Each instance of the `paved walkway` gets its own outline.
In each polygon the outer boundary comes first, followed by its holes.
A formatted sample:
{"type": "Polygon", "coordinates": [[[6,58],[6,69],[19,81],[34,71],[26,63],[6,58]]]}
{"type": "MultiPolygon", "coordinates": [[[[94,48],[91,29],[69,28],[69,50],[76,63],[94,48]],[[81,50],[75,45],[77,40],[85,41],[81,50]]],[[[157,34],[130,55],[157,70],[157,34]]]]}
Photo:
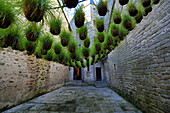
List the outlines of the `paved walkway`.
{"type": "Polygon", "coordinates": [[[59,89],[39,97],[34,99],[30,101],[15,107],[4,112],[2,113],[87,113],[85,112],[92,113],[143,113],[126,101],[112,90],[108,88],[98,88],[91,86],[68,86],[68,85],[59,89]]]}

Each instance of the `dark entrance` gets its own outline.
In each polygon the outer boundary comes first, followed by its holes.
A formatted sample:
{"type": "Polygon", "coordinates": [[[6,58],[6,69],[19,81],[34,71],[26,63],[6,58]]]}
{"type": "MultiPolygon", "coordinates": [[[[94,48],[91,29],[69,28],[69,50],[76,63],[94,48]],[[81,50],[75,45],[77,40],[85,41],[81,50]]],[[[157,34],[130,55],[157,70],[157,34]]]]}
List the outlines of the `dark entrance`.
{"type": "Polygon", "coordinates": [[[74,77],[73,75],[74,80],[81,80],[81,68],[74,68],[74,77]]]}
{"type": "Polygon", "coordinates": [[[101,81],[102,80],[101,77],[101,67],[96,67],[96,79],[97,81],[101,81]]]}

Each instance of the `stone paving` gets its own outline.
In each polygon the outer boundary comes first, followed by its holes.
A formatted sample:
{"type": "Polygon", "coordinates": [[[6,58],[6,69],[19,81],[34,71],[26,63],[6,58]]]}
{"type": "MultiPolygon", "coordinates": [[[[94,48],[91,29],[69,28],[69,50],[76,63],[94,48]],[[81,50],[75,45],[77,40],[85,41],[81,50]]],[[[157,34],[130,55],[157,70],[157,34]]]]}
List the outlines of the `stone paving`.
{"type": "Polygon", "coordinates": [[[112,90],[108,88],[98,88],[91,86],[64,86],[54,91],[41,96],[34,99],[25,103],[3,112],[4,113],[87,113],[85,112],[92,113],[142,113],[142,112],[126,101],[112,90]]]}

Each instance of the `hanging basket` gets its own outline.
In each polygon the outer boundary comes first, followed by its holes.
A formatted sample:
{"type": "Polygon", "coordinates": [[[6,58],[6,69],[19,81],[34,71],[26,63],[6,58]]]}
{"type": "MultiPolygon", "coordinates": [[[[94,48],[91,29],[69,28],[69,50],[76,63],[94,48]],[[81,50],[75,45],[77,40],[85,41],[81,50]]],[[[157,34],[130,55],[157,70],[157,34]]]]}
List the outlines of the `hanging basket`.
{"type": "Polygon", "coordinates": [[[63,30],[60,34],[61,41],[61,45],[64,47],[68,46],[71,36],[71,33],[66,31],[67,30],[63,30]]]}
{"type": "Polygon", "coordinates": [[[119,27],[117,25],[113,24],[111,26],[111,30],[110,31],[113,37],[114,36],[118,36],[119,32],[119,27]]]}
{"type": "Polygon", "coordinates": [[[119,0],[119,3],[122,5],[124,5],[128,3],[130,1],[128,0],[119,0]]]}
{"type": "Polygon", "coordinates": [[[43,36],[42,39],[43,49],[48,50],[50,50],[53,42],[53,38],[52,40],[51,36],[47,35],[45,36],[43,36]]]}
{"type": "Polygon", "coordinates": [[[101,50],[101,44],[100,43],[96,43],[95,46],[96,51],[98,54],[101,50]]]}
{"type": "Polygon", "coordinates": [[[54,47],[54,51],[56,54],[60,54],[62,50],[62,48],[60,44],[55,44],[54,47]]]}
{"type": "Polygon", "coordinates": [[[34,42],[38,39],[39,35],[39,33],[37,32],[32,31],[28,31],[26,34],[27,41],[28,40],[34,42]]]}
{"type": "Polygon", "coordinates": [[[113,37],[109,34],[107,34],[106,41],[106,45],[112,45],[113,43],[113,37]]]}
{"type": "Polygon", "coordinates": [[[69,43],[68,48],[69,52],[71,53],[75,53],[77,45],[76,42],[73,41],[69,43]]]}
{"type": "Polygon", "coordinates": [[[69,42],[69,40],[64,38],[62,40],[61,38],[61,43],[63,47],[64,47],[68,46],[69,42]]]}
{"type": "Polygon", "coordinates": [[[52,18],[49,23],[50,25],[50,30],[51,34],[55,35],[59,35],[61,31],[61,26],[62,22],[60,18],[59,17],[57,18],[52,18]]]}
{"type": "Polygon", "coordinates": [[[105,33],[98,33],[97,37],[100,43],[104,42],[105,37],[104,34],[105,33]]]}
{"type": "Polygon", "coordinates": [[[78,0],[64,0],[64,5],[65,3],[66,7],[71,8],[75,8],[77,6],[78,2],[78,0]]]}
{"type": "Polygon", "coordinates": [[[142,3],[143,7],[147,7],[151,4],[151,0],[142,0],[142,3]]]}
{"type": "Polygon", "coordinates": [[[97,19],[96,22],[96,27],[98,31],[99,32],[103,32],[104,30],[104,19],[97,19]]]}
{"type": "Polygon", "coordinates": [[[83,48],[82,52],[84,57],[87,58],[89,55],[89,48],[83,48]]]}
{"type": "Polygon", "coordinates": [[[107,2],[105,2],[102,0],[101,0],[97,6],[98,14],[101,16],[105,16],[107,12],[107,2]]]}
{"type": "Polygon", "coordinates": [[[88,38],[87,37],[84,41],[84,46],[88,48],[90,45],[90,39],[88,38]]]}
{"type": "Polygon", "coordinates": [[[119,24],[121,23],[121,16],[120,15],[116,15],[113,20],[114,20],[114,23],[119,24]]]}
{"type": "Polygon", "coordinates": [[[42,20],[46,9],[42,1],[38,2],[35,0],[33,0],[29,1],[31,0],[26,0],[24,3],[24,14],[27,19],[32,22],[32,21],[36,22],[40,22],[42,20]]]}
{"type": "Polygon", "coordinates": [[[85,40],[87,36],[88,30],[87,32],[87,28],[88,27],[84,26],[80,28],[79,31],[79,37],[81,40],[85,40]]]}
{"type": "Polygon", "coordinates": [[[36,44],[33,42],[28,41],[28,43],[27,41],[25,46],[26,48],[28,56],[29,55],[33,54],[35,50],[36,44]]]}
{"type": "Polygon", "coordinates": [[[143,17],[143,15],[141,14],[139,14],[135,17],[136,23],[140,23],[142,21],[143,17]]]}
{"type": "Polygon", "coordinates": [[[161,0],[153,0],[153,4],[158,4],[160,1],[161,0]]]}
{"type": "Polygon", "coordinates": [[[83,10],[83,9],[82,5],[79,9],[77,9],[75,14],[74,17],[76,27],[79,28],[83,26],[84,24],[85,18],[85,14],[83,10]]]}
{"type": "Polygon", "coordinates": [[[139,12],[138,11],[134,3],[133,4],[132,2],[128,4],[128,9],[129,15],[135,17],[133,16],[137,16],[135,15],[139,12]]]}

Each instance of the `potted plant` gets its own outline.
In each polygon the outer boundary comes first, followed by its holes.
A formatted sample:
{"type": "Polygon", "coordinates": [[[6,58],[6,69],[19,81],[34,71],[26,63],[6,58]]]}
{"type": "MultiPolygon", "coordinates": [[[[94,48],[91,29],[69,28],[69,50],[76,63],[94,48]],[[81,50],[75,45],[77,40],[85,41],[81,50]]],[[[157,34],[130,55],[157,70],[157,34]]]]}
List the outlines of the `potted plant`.
{"type": "Polygon", "coordinates": [[[56,17],[52,17],[49,22],[50,30],[51,34],[55,35],[59,35],[61,31],[61,27],[62,21],[59,17],[55,18],[56,17]]]}
{"type": "Polygon", "coordinates": [[[36,42],[27,41],[25,46],[27,51],[27,54],[30,55],[34,53],[36,46],[36,42]]]}
{"type": "Polygon", "coordinates": [[[99,32],[103,32],[104,30],[104,19],[96,19],[96,27],[98,31],[99,32]]]}
{"type": "Polygon", "coordinates": [[[49,50],[45,56],[43,56],[43,58],[49,61],[52,61],[54,53],[53,51],[49,50]]]}
{"type": "Polygon", "coordinates": [[[83,26],[84,24],[85,18],[85,14],[83,10],[83,6],[81,6],[77,9],[76,9],[74,17],[75,24],[77,28],[79,28],[83,26]]]}
{"type": "Polygon", "coordinates": [[[89,49],[90,48],[83,47],[82,48],[82,53],[85,58],[89,57],[89,52],[90,54],[89,49]]]}
{"type": "Polygon", "coordinates": [[[134,29],[135,27],[135,22],[134,18],[130,17],[131,16],[124,14],[126,15],[123,15],[122,19],[122,23],[125,28],[130,31],[134,29]]]}
{"type": "Polygon", "coordinates": [[[79,38],[82,40],[86,39],[88,33],[87,26],[86,25],[82,27],[78,30],[79,36],[79,38]]]}
{"type": "Polygon", "coordinates": [[[50,2],[47,0],[22,0],[23,2],[24,9],[23,7],[25,17],[30,21],[32,22],[32,21],[36,22],[40,22],[42,20],[45,13],[49,6],[48,3],[50,2]]]}
{"type": "Polygon", "coordinates": [[[105,16],[107,12],[108,8],[107,10],[107,1],[100,0],[99,4],[97,6],[98,14],[101,16],[105,16]]]}
{"type": "Polygon", "coordinates": [[[120,24],[119,29],[119,35],[118,36],[121,41],[122,39],[123,41],[124,37],[126,37],[126,35],[130,32],[122,26],[120,24]]]}
{"type": "Polygon", "coordinates": [[[144,12],[144,8],[141,6],[139,6],[138,9],[138,13],[135,17],[136,23],[140,23],[142,21],[144,12]]]}
{"type": "Polygon", "coordinates": [[[97,38],[101,44],[103,41],[104,43],[105,37],[104,33],[102,33],[98,32],[97,34],[97,38]]]}
{"type": "Polygon", "coordinates": [[[71,33],[66,31],[65,29],[60,33],[59,37],[60,36],[62,46],[64,47],[68,46],[69,42],[71,38],[71,33]]]}
{"type": "Polygon", "coordinates": [[[71,40],[68,46],[68,51],[71,53],[75,53],[77,47],[77,43],[73,40],[72,42],[71,40]]]}
{"type": "Polygon", "coordinates": [[[25,31],[27,40],[30,41],[35,42],[38,38],[41,30],[42,29],[35,24],[31,24],[33,25],[29,25],[27,29],[25,31]]]}
{"type": "Polygon", "coordinates": [[[84,42],[84,46],[88,48],[90,45],[90,38],[88,37],[82,42],[84,42]]]}
{"type": "Polygon", "coordinates": [[[42,36],[41,42],[42,40],[42,45],[43,49],[48,50],[50,50],[52,45],[53,41],[52,37],[49,35],[46,35],[42,36]]]}
{"type": "Polygon", "coordinates": [[[65,56],[65,52],[63,50],[61,53],[60,51],[60,55],[59,53],[57,57],[59,63],[62,63],[64,60],[65,56]]]}
{"type": "Polygon", "coordinates": [[[55,43],[54,46],[54,51],[56,54],[60,54],[62,50],[62,46],[58,43],[55,43]]]}
{"type": "Polygon", "coordinates": [[[158,4],[160,1],[161,0],[152,0],[153,4],[158,4]]]}
{"type": "Polygon", "coordinates": [[[67,6],[65,7],[71,8],[75,8],[77,6],[78,2],[78,0],[63,0],[65,5],[67,6]]]}
{"type": "Polygon", "coordinates": [[[116,24],[112,23],[110,27],[110,32],[112,35],[113,36],[118,36],[119,32],[119,26],[116,24]]]}
{"type": "Polygon", "coordinates": [[[11,6],[13,5],[9,4],[9,2],[5,2],[5,0],[0,0],[0,28],[4,29],[9,27],[14,20],[14,16],[15,16],[13,12],[13,10],[11,6]]]}
{"type": "Polygon", "coordinates": [[[152,6],[147,6],[149,7],[145,7],[144,16],[147,16],[149,12],[150,13],[152,10],[152,6]]]}
{"type": "Polygon", "coordinates": [[[120,41],[121,40],[117,37],[113,37],[113,45],[114,47],[118,46],[118,45],[120,41]]]}
{"type": "Polygon", "coordinates": [[[132,2],[131,2],[127,4],[127,9],[129,13],[129,15],[135,17],[133,16],[137,16],[135,15],[139,12],[138,11],[134,3],[132,2]]]}
{"type": "Polygon", "coordinates": [[[141,0],[143,7],[147,7],[151,4],[151,0],[141,0]]]}
{"type": "Polygon", "coordinates": [[[122,5],[124,5],[128,3],[130,1],[128,0],[119,0],[119,3],[122,5]]]}
{"type": "Polygon", "coordinates": [[[111,34],[106,34],[106,43],[107,45],[111,45],[114,43],[113,40],[114,42],[113,37],[111,34]]]}
{"type": "Polygon", "coordinates": [[[96,53],[99,53],[101,51],[102,47],[100,42],[99,41],[95,41],[94,45],[95,43],[95,47],[96,53]]]}
{"type": "Polygon", "coordinates": [[[120,24],[122,19],[121,18],[121,12],[117,10],[114,10],[113,16],[112,17],[115,24],[120,24]]]}

